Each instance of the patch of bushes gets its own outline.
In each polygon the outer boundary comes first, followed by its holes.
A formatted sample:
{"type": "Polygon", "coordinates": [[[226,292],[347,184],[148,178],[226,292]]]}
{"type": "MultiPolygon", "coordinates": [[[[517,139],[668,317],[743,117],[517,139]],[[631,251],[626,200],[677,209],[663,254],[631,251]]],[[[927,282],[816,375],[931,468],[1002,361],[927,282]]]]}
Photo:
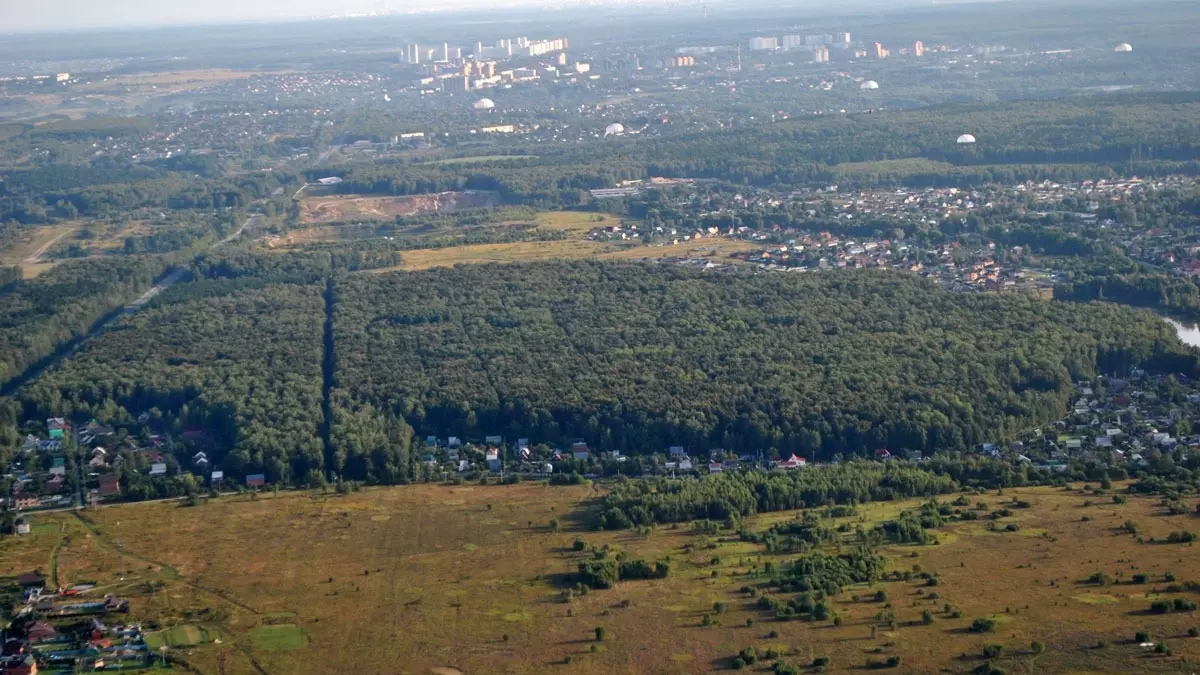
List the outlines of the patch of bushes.
{"type": "Polygon", "coordinates": [[[1197,537],[1196,533],[1188,531],[1173,531],[1168,535],[1167,542],[1172,544],[1177,543],[1190,543],[1196,541],[1197,537]]]}
{"type": "Polygon", "coordinates": [[[973,633],[990,633],[995,631],[998,625],[997,620],[990,618],[982,617],[974,619],[969,627],[969,631],[973,633]]]}

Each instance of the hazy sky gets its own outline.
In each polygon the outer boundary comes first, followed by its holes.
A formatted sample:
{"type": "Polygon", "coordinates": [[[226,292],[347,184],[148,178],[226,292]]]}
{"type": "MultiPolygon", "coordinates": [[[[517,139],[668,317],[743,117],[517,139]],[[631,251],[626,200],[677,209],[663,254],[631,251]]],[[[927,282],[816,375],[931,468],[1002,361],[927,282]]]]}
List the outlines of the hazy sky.
{"type": "Polygon", "coordinates": [[[112,27],[142,25],[204,23],[234,20],[282,19],[352,14],[357,13],[460,8],[504,4],[527,4],[523,2],[488,2],[484,0],[0,0],[0,33],[103,26],[112,27]]]}

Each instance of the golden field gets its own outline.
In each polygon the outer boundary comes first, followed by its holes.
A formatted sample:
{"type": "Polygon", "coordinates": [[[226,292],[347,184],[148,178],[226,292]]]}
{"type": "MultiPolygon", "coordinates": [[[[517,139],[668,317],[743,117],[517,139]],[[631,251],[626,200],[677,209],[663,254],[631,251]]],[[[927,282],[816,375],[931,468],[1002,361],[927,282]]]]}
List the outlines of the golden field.
{"type": "MultiPolygon", "coordinates": [[[[1155,498],[1133,497],[1119,505],[1076,489],[1029,488],[969,497],[997,509],[1016,497],[1033,505],[997,522],[1020,524],[1017,532],[990,532],[986,521],[953,522],[938,531],[938,545],[885,547],[894,570],[920,568],[941,578],[936,589],[901,581],[847,589],[832,605],[841,622],[776,621],[737,589],[763,580],[752,569],[796,557],[768,554],[729,531],[701,536],[685,525],[658,528],[649,534],[586,531],[582,523],[602,488],[524,483],[512,486],[430,485],[369,489],[341,496],[297,492],[220,497],[189,508],[171,502],[114,506],[81,514],[57,513],[37,516],[34,535],[0,541],[0,574],[14,574],[35,567],[57,575],[60,585],[88,580],[132,599],[134,616],[161,624],[160,638],[197,673],[232,673],[697,673],[727,669],[740,648],[778,649],[787,663],[806,665],[817,655],[830,656],[833,672],[861,671],[869,659],[901,656],[900,673],[968,672],[980,663],[983,644],[1003,644],[1006,654],[994,663],[1009,673],[1190,672],[1200,655],[1200,641],[1186,634],[1200,619],[1187,612],[1152,616],[1146,611],[1169,570],[1181,581],[1200,581],[1200,559],[1191,545],[1158,543],[1169,531],[1195,529],[1195,515],[1167,516],[1155,498]],[[577,536],[590,546],[610,544],[636,558],[671,559],[671,576],[665,580],[629,581],[564,602],[560,596],[583,554],[571,550],[577,536]],[[1148,655],[1131,642],[1141,628],[1168,642],[1173,656],[1148,655]],[[884,589],[896,615],[897,629],[871,628],[882,605],[864,598],[884,589]],[[995,617],[1000,629],[987,635],[965,630],[975,617],[995,617]],[[1093,572],[1104,572],[1118,581],[1103,588],[1081,582],[1093,572]],[[1130,518],[1138,523],[1144,544],[1120,528],[1130,518]],[[923,608],[935,615],[931,626],[920,623],[923,608]],[[603,643],[593,641],[597,625],[608,632],[603,643]],[[1128,583],[1138,572],[1150,576],[1146,584],[1128,583]],[[955,619],[942,610],[947,603],[962,613],[955,619]],[[1040,655],[1029,649],[1034,640],[1046,644],[1040,655]],[[713,614],[714,602],[726,603],[725,612],[713,614]]],[[[868,526],[919,502],[869,504],[841,522],[868,526]]],[[[798,515],[792,512],[754,516],[746,523],[754,530],[798,515]]]]}

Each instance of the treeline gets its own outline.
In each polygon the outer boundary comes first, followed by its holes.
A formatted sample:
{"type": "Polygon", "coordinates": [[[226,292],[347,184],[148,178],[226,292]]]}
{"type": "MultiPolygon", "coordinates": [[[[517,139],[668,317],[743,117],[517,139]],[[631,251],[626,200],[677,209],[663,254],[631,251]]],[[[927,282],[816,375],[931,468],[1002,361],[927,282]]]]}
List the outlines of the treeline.
{"type": "Polygon", "coordinates": [[[314,245],[294,251],[272,252],[229,249],[201,254],[191,264],[191,270],[197,278],[210,280],[233,279],[255,279],[261,282],[297,282],[314,283],[336,273],[392,267],[401,265],[401,244],[380,240],[366,242],[334,243],[323,245],[314,245]]]}
{"type": "Polygon", "coordinates": [[[598,529],[625,529],[630,527],[701,520],[723,521],[760,513],[921,497],[931,497],[958,491],[962,487],[950,476],[909,464],[886,464],[874,462],[850,462],[838,465],[784,473],[734,472],[705,476],[698,480],[650,479],[617,483],[605,498],[593,524],[598,529]]]}
{"type": "MultiPolygon", "coordinates": [[[[0,193],[0,221],[13,220],[23,223],[42,223],[81,216],[101,217],[139,208],[194,209],[211,209],[242,208],[254,201],[270,196],[275,189],[291,184],[291,177],[271,173],[258,173],[212,179],[199,179],[187,174],[168,174],[142,179],[132,179],[143,174],[140,170],[129,176],[129,182],[114,182],[59,189],[40,189],[35,186],[17,184],[0,193]]],[[[76,176],[63,178],[64,184],[78,179],[78,174],[89,170],[58,167],[53,171],[76,172],[76,176]]],[[[121,178],[119,171],[114,178],[121,178]]]]}
{"type": "Polygon", "coordinates": [[[166,269],[162,259],[135,256],[118,260],[97,260],[64,263],[31,280],[9,279],[0,292],[0,389],[31,366],[54,353],[62,344],[87,333],[94,323],[118,307],[133,300],[152,285],[154,280],[166,269]]]}
{"type": "MultiPolygon", "coordinates": [[[[901,184],[913,186],[962,186],[1042,180],[1068,181],[1128,174],[1200,173],[1200,113],[1200,102],[1194,92],[1133,97],[1123,96],[1057,101],[962,105],[902,112],[825,116],[718,132],[650,138],[619,138],[561,148],[546,148],[540,156],[477,164],[442,165],[397,162],[343,167],[331,173],[345,179],[338,189],[345,193],[412,194],[469,189],[498,191],[507,202],[544,207],[571,207],[588,203],[587,190],[612,186],[620,181],[655,176],[705,178],[761,187],[793,187],[835,184],[865,187],[901,184]],[[962,133],[975,133],[979,143],[959,146],[955,140],[962,133]]],[[[331,172],[310,172],[311,179],[331,172]]]]}
{"type": "Polygon", "coordinates": [[[1140,307],[1156,308],[1168,313],[1189,317],[1200,317],[1200,288],[1191,278],[1175,275],[1142,273],[1138,274],[1107,274],[1087,277],[1057,284],[1054,289],[1054,299],[1076,302],[1109,301],[1140,307]]]}
{"type": "Polygon", "coordinates": [[[341,172],[342,182],[337,188],[339,192],[347,194],[377,194],[400,195],[424,194],[448,191],[475,190],[497,192],[505,203],[545,208],[577,206],[588,202],[587,190],[610,187],[621,180],[639,179],[647,176],[645,166],[609,157],[592,163],[541,162],[479,168],[420,164],[387,164],[357,165],[341,172]]]}
{"type": "MultiPolygon", "coordinates": [[[[1015,466],[1006,460],[951,454],[938,455],[918,464],[855,461],[788,472],[729,472],[704,476],[700,480],[660,478],[618,482],[603,499],[591,525],[599,529],[617,529],[693,521],[718,521],[735,522],[752,514],[829,507],[831,516],[852,515],[854,506],[865,503],[944,495],[970,488],[1002,488],[1045,482],[1055,476],[1026,465],[1015,466]]],[[[918,513],[908,513],[881,526],[877,534],[892,542],[923,542],[924,531],[941,525],[941,512],[927,508],[918,513]]],[[[766,544],[772,538],[778,545],[790,539],[816,546],[836,537],[816,522],[807,520],[778,525],[761,534],[742,532],[742,539],[766,544]]]]}
{"type": "Polygon", "coordinates": [[[476,437],[497,434],[562,445],[580,438],[597,447],[637,454],[673,445],[744,452],[770,449],[818,458],[871,454],[876,449],[936,451],[962,450],[1060,417],[1076,380],[1139,366],[1200,375],[1196,360],[1159,319],[1116,306],[1050,303],[1022,294],[949,294],[911,275],[865,271],[810,275],[714,275],[668,266],[575,262],[514,266],[474,266],[409,274],[349,277],[337,284],[335,333],[338,385],[353,398],[405,419],[421,435],[476,437]]]}

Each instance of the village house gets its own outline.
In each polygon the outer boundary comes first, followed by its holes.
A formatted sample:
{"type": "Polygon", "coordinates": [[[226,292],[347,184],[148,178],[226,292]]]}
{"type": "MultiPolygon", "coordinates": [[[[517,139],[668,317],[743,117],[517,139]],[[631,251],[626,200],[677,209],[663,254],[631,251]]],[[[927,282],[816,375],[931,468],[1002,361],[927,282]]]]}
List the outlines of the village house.
{"type": "Polygon", "coordinates": [[[806,467],[806,459],[793,454],[789,458],[776,462],[775,467],[782,470],[790,470],[806,467]]]}
{"type": "Polygon", "coordinates": [[[114,474],[104,474],[99,477],[99,494],[103,497],[120,495],[120,491],[119,478],[114,474]]]}

